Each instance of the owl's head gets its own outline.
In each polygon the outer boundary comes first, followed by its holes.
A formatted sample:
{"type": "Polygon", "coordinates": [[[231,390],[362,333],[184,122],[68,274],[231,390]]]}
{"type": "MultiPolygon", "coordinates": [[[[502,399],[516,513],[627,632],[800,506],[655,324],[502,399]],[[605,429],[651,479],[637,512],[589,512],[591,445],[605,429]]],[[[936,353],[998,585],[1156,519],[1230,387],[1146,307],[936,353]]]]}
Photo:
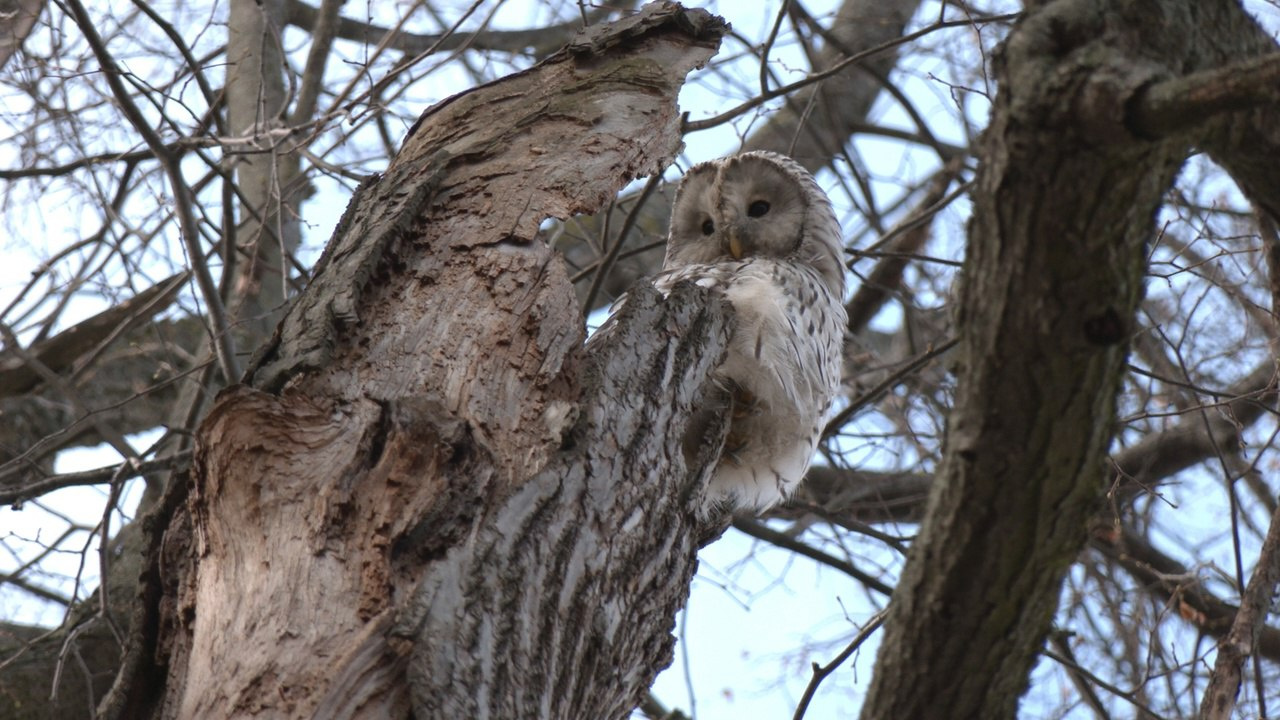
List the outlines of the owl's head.
{"type": "Polygon", "coordinates": [[[684,177],[675,196],[664,268],[758,257],[792,261],[814,268],[837,299],[843,295],[844,285],[841,232],[829,200],[808,171],[789,158],[772,152],[756,151],[695,165],[684,177]]]}

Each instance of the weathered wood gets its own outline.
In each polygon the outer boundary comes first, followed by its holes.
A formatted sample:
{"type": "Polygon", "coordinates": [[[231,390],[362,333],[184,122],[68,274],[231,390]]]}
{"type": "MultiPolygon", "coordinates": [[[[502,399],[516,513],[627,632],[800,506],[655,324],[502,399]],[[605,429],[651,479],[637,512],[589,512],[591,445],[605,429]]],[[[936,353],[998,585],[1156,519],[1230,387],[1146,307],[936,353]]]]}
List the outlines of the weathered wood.
{"type": "Polygon", "coordinates": [[[611,28],[599,29],[527,71],[449,99],[426,112],[387,171],[359,189],[308,287],[240,386],[224,392],[200,429],[187,508],[169,527],[171,563],[160,571],[155,655],[168,674],[162,684],[138,679],[113,707],[154,716],[408,717],[620,717],[634,707],[658,670],[670,661],[674,615],[687,594],[699,543],[712,531],[694,522],[704,467],[687,468],[680,448],[685,424],[727,339],[727,313],[703,291],[680,292],[667,302],[644,292],[615,341],[586,358],[581,313],[561,260],[536,238],[542,220],[600,209],[632,177],[661,171],[681,142],[675,97],[687,73],[712,56],[726,25],[706,13],[662,2],[611,28]]]}
{"type": "Polygon", "coordinates": [[[505,502],[489,505],[492,515],[476,525],[465,547],[449,553],[417,588],[394,633],[413,642],[409,675],[419,716],[452,717],[623,717],[639,703],[655,675],[672,660],[674,611],[683,606],[696,565],[696,548],[722,528],[697,526],[702,490],[719,445],[707,445],[694,467],[687,467],[681,449],[688,421],[707,389],[704,381],[723,356],[728,340],[727,317],[707,292],[686,287],[664,304],[654,292],[632,294],[624,318],[588,375],[581,404],[557,410],[566,421],[581,413],[560,439],[561,452],[505,502]]]}

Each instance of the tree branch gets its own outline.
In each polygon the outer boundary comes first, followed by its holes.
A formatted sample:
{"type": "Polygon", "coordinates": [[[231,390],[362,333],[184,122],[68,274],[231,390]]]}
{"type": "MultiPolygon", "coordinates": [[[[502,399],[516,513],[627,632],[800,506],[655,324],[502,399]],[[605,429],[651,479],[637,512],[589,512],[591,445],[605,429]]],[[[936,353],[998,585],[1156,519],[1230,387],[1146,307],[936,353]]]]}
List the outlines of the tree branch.
{"type": "Polygon", "coordinates": [[[1111,461],[1123,480],[1116,491],[1121,506],[1134,496],[1155,486],[1163,479],[1214,456],[1217,448],[1237,446],[1241,432],[1275,407],[1277,397],[1275,364],[1269,359],[1257,365],[1254,370],[1217,396],[1224,411],[1205,418],[1190,419],[1164,431],[1146,436],[1138,442],[1112,456],[1111,461]]]}
{"type": "Polygon", "coordinates": [[[1135,97],[1130,108],[1127,124],[1132,132],[1142,137],[1157,139],[1198,125],[1221,114],[1263,106],[1280,104],[1280,51],[1238,62],[1228,66],[1204,71],[1150,85],[1135,97]]]}
{"type": "Polygon", "coordinates": [[[210,316],[212,338],[220,368],[227,383],[235,382],[239,377],[239,367],[225,309],[199,243],[199,232],[191,204],[192,193],[182,174],[179,159],[167,146],[140,110],[121,80],[123,74],[98,34],[91,18],[80,0],[65,0],[86,40],[100,63],[109,86],[124,115],[161,163],[175,197],[174,209],[180,224],[180,234],[186,248],[189,262],[210,316]]]}
{"type": "MultiPolygon", "coordinates": [[[[1242,679],[1243,666],[1246,659],[1255,655],[1266,626],[1266,619],[1273,605],[1272,598],[1280,581],[1280,507],[1278,507],[1271,520],[1258,560],[1230,629],[1218,647],[1218,653],[1213,672],[1201,704],[1201,717],[1207,720],[1230,720],[1242,679]]],[[[1265,696],[1258,699],[1265,704],[1265,696]]]]}
{"type": "MultiPolygon", "coordinates": [[[[584,21],[580,18],[561,24],[529,30],[490,30],[441,34],[419,34],[394,31],[393,29],[339,16],[336,20],[336,37],[372,45],[380,44],[389,33],[393,33],[388,46],[408,55],[418,55],[428,50],[435,52],[449,52],[461,49],[490,50],[513,53],[528,51],[535,57],[542,57],[561,47],[582,28],[584,21]]],[[[286,22],[308,31],[313,28],[321,11],[302,0],[286,0],[286,22]]],[[[587,14],[588,24],[600,23],[619,10],[634,6],[635,2],[614,2],[593,3],[593,8],[587,14]]]]}
{"type": "MultiPolygon", "coordinates": [[[[1228,633],[1240,609],[1222,600],[1203,586],[1193,571],[1155,548],[1146,538],[1129,528],[1114,529],[1110,523],[1098,525],[1091,538],[1091,546],[1101,552],[1103,556],[1114,562],[1139,581],[1143,589],[1171,604],[1182,618],[1200,630],[1215,637],[1222,637],[1228,633]]],[[[1264,627],[1255,646],[1259,654],[1273,660],[1280,660],[1280,629],[1264,627]]]]}
{"type": "MultiPolygon", "coordinates": [[[[39,341],[25,351],[45,367],[59,373],[69,369],[78,361],[88,355],[95,355],[124,333],[167,309],[188,277],[188,273],[181,273],[158,283],[129,299],[67,329],[52,337],[39,341]]],[[[40,382],[40,374],[30,365],[17,356],[14,348],[0,353],[0,398],[28,392],[40,382]]]]}
{"type": "Polygon", "coordinates": [[[733,527],[746,534],[838,570],[887,597],[892,596],[893,588],[871,575],[859,569],[851,563],[832,556],[776,530],[753,518],[740,516],[733,519],[733,527]]]}
{"type": "Polygon", "coordinates": [[[847,660],[882,624],[887,611],[880,611],[871,617],[839,655],[825,666],[820,666],[816,663],[812,664],[812,677],[803,694],[793,715],[793,720],[802,720],[815,693],[821,682],[847,660]]]}
{"type": "Polygon", "coordinates": [[[123,480],[164,470],[184,469],[190,459],[190,450],[175,455],[132,463],[117,464],[91,470],[58,474],[42,478],[11,490],[7,488],[0,488],[0,505],[17,505],[23,502],[62,488],[100,484],[113,480],[123,480]]]}
{"type": "MultiPolygon", "coordinates": [[[[947,190],[962,167],[962,160],[952,160],[936,173],[914,211],[876,243],[877,249],[888,243],[888,252],[910,254],[917,253],[932,235],[932,220],[958,193],[947,197],[947,190]]],[[[883,258],[863,280],[854,296],[846,306],[849,333],[860,333],[898,288],[908,262],[904,254],[883,258]]]]}

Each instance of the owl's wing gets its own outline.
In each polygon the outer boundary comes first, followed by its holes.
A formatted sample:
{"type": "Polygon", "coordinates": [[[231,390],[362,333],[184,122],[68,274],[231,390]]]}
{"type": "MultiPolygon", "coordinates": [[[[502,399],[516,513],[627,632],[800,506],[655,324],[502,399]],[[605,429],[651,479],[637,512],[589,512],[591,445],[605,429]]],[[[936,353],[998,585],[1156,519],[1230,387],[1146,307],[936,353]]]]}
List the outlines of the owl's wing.
{"type": "MultiPolygon", "coordinates": [[[[666,269],[652,279],[654,288],[665,296],[686,281],[721,293],[734,308],[734,330],[725,359],[716,372],[718,391],[711,393],[692,421],[684,443],[686,456],[703,446],[711,421],[729,417],[730,433],[710,486],[708,502],[758,509],[768,508],[789,496],[806,471],[820,437],[822,420],[838,387],[840,346],[845,320],[839,299],[832,296],[812,269],[770,259],[754,258],[740,261],[689,265],[666,269]]],[[[609,318],[588,344],[608,336],[628,299],[624,295],[614,304],[609,318]]]]}
{"type": "Polygon", "coordinates": [[[737,261],[724,263],[694,264],[666,269],[653,278],[653,286],[666,297],[679,283],[690,282],[704,288],[726,291],[734,281],[740,269],[746,262],[737,261]]]}
{"type": "MultiPolygon", "coordinates": [[[[822,336],[843,333],[843,309],[813,274],[791,264],[764,259],[750,259],[739,261],[687,265],[667,269],[652,278],[653,287],[665,296],[683,281],[721,292],[735,309],[734,338],[723,374],[777,407],[808,408],[816,397],[830,396],[832,381],[828,367],[838,360],[838,346],[818,339],[822,336]]],[[[613,304],[609,318],[593,338],[607,333],[627,302],[625,293],[613,304]]]]}

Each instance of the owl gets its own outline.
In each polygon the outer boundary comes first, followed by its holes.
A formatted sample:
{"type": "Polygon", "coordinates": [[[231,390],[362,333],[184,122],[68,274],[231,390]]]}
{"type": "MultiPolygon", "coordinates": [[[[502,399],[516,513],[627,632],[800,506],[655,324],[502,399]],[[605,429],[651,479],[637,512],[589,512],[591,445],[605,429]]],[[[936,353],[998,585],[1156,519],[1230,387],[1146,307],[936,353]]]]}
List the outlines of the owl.
{"type": "Polygon", "coordinates": [[[840,228],[829,200],[809,172],[789,158],[770,152],[750,152],[696,165],[683,178],[675,196],[663,269],[652,282],[665,295],[682,281],[721,291],[735,310],[728,354],[713,376],[725,404],[706,410],[729,413],[729,433],[709,484],[708,505],[760,511],[786,500],[804,477],[820,439],[825,417],[841,383],[842,349],[846,315],[842,302],[845,284],[840,228]]]}

